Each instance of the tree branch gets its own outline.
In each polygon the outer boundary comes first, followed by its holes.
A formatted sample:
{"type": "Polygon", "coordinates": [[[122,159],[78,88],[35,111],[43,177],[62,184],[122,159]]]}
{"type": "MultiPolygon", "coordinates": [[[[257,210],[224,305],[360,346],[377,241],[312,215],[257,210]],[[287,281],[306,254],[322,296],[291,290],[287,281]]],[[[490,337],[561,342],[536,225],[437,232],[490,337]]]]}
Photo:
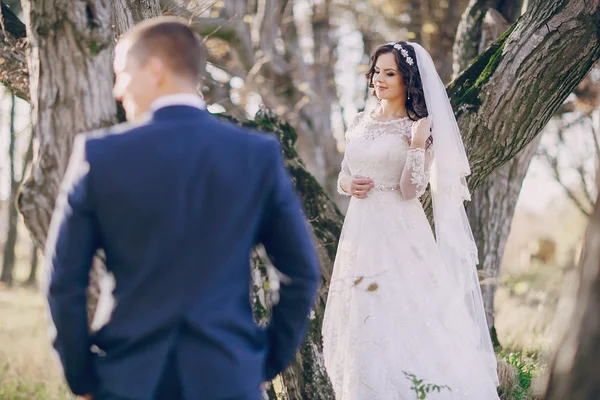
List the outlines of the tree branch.
{"type": "Polygon", "coordinates": [[[481,42],[483,22],[488,9],[492,4],[493,0],[471,0],[462,18],[457,31],[457,36],[453,52],[454,56],[453,71],[453,78],[457,77],[479,53],[479,43],[481,42]]]}
{"type": "Polygon", "coordinates": [[[278,2],[277,0],[259,0],[258,5],[258,11],[256,16],[256,20],[252,34],[253,40],[261,50],[262,56],[266,58],[270,64],[270,66],[275,73],[281,75],[288,73],[290,69],[290,65],[286,62],[284,58],[277,54],[275,47],[275,41],[277,37],[277,25],[281,18],[278,2]]]}
{"type": "Polygon", "coordinates": [[[544,149],[539,149],[538,152],[539,155],[545,158],[554,176],[556,182],[562,187],[566,194],[577,207],[586,217],[590,217],[590,212],[588,206],[585,205],[568,185],[565,184],[560,171],[558,158],[552,156],[544,149]]]}

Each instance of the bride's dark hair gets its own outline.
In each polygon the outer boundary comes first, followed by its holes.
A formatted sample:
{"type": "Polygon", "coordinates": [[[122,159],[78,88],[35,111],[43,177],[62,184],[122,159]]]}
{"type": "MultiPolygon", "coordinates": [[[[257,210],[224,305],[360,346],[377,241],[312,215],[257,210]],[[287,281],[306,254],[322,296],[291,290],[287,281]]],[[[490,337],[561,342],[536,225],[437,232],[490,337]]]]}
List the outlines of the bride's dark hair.
{"type": "MultiPolygon", "coordinates": [[[[402,77],[407,91],[407,97],[405,105],[409,118],[415,121],[428,116],[428,112],[424,95],[423,87],[418,68],[418,61],[413,47],[406,42],[402,41],[382,45],[377,49],[371,58],[371,64],[366,76],[370,88],[374,88],[373,78],[375,71],[375,66],[378,59],[382,54],[393,53],[398,66],[398,70],[402,77]],[[395,43],[400,45],[409,53],[406,58],[399,49],[394,48],[395,43]],[[413,65],[409,65],[407,61],[409,57],[413,60],[413,65]]],[[[375,90],[372,94],[375,95],[375,90]]]]}

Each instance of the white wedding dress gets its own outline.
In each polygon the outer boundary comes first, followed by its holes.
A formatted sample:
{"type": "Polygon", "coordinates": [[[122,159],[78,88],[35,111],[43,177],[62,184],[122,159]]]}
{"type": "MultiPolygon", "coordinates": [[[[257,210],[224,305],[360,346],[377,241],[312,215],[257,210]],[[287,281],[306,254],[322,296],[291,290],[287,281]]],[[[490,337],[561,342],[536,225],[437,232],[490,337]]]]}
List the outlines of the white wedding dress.
{"type": "Polygon", "coordinates": [[[427,399],[478,400],[498,399],[495,381],[495,361],[486,360],[477,348],[479,340],[478,331],[450,274],[446,271],[428,221],[418,197],[424,193],[429,179],[429,172],[434,156],[431,150],[411,149],[409,144],[414,121],[407,118],[386,122],[375,121],[370,114],[361,113],[353,121],[346,135],[346,147],[338,188],[341,194],[347,194],[341,187],[349,187],[352,176],[359,175],[372,178],[376,184],[365,199],[351,198],[337,252],[323,324],[323,338],[325,365],[338,400],[411,400],[417,398],[410,379],[404,374],[413,374],[424,382],[449,387],[427,395],[427,399]]]}

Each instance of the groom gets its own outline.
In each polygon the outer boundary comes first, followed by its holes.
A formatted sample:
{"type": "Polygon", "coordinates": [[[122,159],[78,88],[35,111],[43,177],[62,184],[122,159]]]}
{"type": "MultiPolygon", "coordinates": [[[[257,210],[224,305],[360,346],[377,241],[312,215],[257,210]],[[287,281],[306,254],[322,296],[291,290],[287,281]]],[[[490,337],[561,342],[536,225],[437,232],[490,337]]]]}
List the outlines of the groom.
{"type": "Polygon", "coordinates": [[[54,343],[73,393],[93,400],[259,400],[261,382],[271,380],[289,364],[304,335],[319,276],[316,255],[298,197],[285,170],[280,147],[274,138],[250,132],[210,116],[197,92],[199,71],[206,59],[193,32],[181,20],[161,17],[138,25],[118,42],[115,55],[115,98],[121,100],[131,125],[116,127],[110,131],[76,139],[50,229],[46,252],[48,271],[47,295],[56,332],[54,343]],[[258,242],[264,245],[276,267],[290,279],[281,289],[279,302],[266,329],[254,325],[250,301],[250,251],[258,242]],[[86,292],[93,255],[103,249],[108,271],[116,278],[113,292],[101,296],[94,322],[104,321],[98,331],[88,332],[86,321],[86,292]]]}

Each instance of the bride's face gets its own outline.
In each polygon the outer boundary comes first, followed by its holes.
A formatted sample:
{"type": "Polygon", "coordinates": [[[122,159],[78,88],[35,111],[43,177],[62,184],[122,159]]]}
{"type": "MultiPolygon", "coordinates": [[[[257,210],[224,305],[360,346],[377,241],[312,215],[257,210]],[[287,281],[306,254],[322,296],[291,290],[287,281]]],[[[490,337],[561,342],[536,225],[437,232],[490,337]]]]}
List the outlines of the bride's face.
{"type": "Polygon", "coordinates": [[[401,75],[398,70],[398,67],[394,53],[384,53],[378,57],[375,65],[373,79],[373,83],[375,87],[376,96],[381,100],[391,100],[404,97],[406,92],[405,84],[401,75]]]}

